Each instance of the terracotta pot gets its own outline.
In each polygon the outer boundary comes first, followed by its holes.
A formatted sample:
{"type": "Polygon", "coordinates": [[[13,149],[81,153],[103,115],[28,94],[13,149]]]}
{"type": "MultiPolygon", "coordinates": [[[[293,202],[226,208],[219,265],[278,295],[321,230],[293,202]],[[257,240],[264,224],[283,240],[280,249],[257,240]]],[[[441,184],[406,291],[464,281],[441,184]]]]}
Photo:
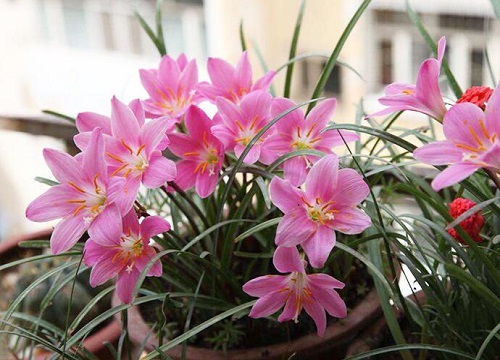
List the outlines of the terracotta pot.
{"type": "MultiPolygon", "coordinates": [[[[104,344],[108,342],[116,346],[121,333],[121,329],[119,324],[114,318],[110,323],[96,332],[92,333],[83,341],[82,346],[97,357],[97,359],[105,360],[112,359],[112,355],[104,344]]],[[[19,243],[23,241],[38,240],[49,239],[52,233],[52,229],[35,232],[30,234],[15,236],[0,242],[0,265],[6,264],[10,262],[18,259],[26,255],[31,249],[19,248],[19,243]]],[[[34,354],[36,360],[43,360],[48,359],[54,354],[43,348],[36,348],[34,354]]]]}
{"type": "MultiPolygon", "coordinates": [[[[379,318],[382,312],[376,291],[372,289],[365,298],[350,311],[347,317],[327,327],[324,337],[318,337],[315,333],[303,336],[290,342],[242,350],[231,350],[226,353],[205,348],[187,347],[186,360],[192,360],[207,359],[214,360],[288,359],[294,353],[293,360],[302,358],[317,359],[341,359],[349,342],[369,324],[379,318]]],[[[132,342],[140,346],[149,334],[144,351],[153,351],[158,342],[150,328],[145,322],[137,306],[128,309],[129,333],[132,342]]],[[[181,346],[177,346],[166,353],[174,359],[181,359],[181,346]]],[[[118,306],[119,302],[115,294],[113,304],[118,306]]]]}

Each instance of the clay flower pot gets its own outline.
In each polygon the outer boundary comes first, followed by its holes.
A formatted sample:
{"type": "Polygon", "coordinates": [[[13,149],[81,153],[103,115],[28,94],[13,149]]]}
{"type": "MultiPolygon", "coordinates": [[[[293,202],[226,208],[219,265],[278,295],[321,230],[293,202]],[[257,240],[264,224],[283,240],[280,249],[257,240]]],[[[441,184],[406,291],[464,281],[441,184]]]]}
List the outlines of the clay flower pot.
{"type": "MultiPolygon", "coordinates": [[[[330,359],[341,359],[349,342],[368,325],[380,317],[382,313],[376,290],[374,287],[362,301],[357,304],[349,313],[347,317],[327,327],[324,337],[318,337],[315,333],[306,335],[289,342],[254,348],[239,350],[231,350],[226,353],[206,348],[187,346],[186,360],[208,359],[213,360],[233,360],[276,359],[286,359],[295,354],[294,359],[298,359],[302,356],[313,359],[324,357],[330,359]]],[[[158,346],[158,341],[151,329],[143,319],[138,306],[132,306],[128,310],[129,335],[132,341],[139,349],[147,337],[144,350],[148,352],[153,351],[155,346],[158,346]]],[[[181,346],[179,345],[168,351],[167,354],[174,359],[181,359],[181,346]]],[[[119,305],[119,300],[115,294],[112,301],[113,306],[119,305]]]]}

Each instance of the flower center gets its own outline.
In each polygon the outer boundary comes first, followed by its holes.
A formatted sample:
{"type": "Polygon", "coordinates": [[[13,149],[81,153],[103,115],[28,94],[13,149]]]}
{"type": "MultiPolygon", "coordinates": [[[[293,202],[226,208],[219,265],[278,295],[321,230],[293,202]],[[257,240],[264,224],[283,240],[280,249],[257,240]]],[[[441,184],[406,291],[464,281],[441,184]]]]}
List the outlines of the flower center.
{"type": "Polygon", "coordinates": [[[96,174],[93,179],[93,190],[87,190],[77,185],[73,181],[69,181],[68,184],[69,185],[80,193],[80,198],[68,200],[66,202],[71,204],[75,204],[76,207],[72,215],[76,217],[79,213],[84,212],[84,221],[87,225],[91,223],[95,217],[101,213],[107,202],[106,194],[102,190],[99,184],[99,174],[96,174]]]}
{"type": "MultiPolygon", "coordinates": [[[[257,124],[259,120],[259,116],[255,114],[255,116],[250,124],[251,125],[247,128],[246,128],[242,125],[240,121],[236,120],[235,119],[235,124],[236,124],[239,130],[239,137],[234,140],[239,143],[240,143],[244,146],[247,146],[251,140],[251,139],[262,129],[257,127],[257,124]]],[[[263,142],[262,136],[259,140],[259,142],[263,142]]]]}
{"type": "Polygon", "coordinates": [[[296,150],[309,149],[313,149],[313,144],[321,140],[320,136],[311,139],[311,135],[313,131],[316,126],[316,123],[312,123],[309,129],[304,133],[301,128],[298,125],[295,132],[293,135],[294,142],[291,145],[292,148],[296,150]]]}
{"type": "Polygon", "coordinates": [[[303,273],[299,272],[292,272],[289,276],[289,287],[285,288],[289,292],[289,296],[295,296],[296,304],[295,315],[293,319],[296,322],[298,322],[298,317],[302,310],[304,303],[310,303],[313,301],[312,294],[308,287],[307,275],[303,273]]]}
{"type": "Polygon", "coordinates": [[[141,256],[144,248],[142,238],[137,239],[130,232],[126,234],[122,234],[120,239],[119,250],[112,259],[113,264],[116,260],[120,260],[123,266],[127,264],[126,270],[129,274],[132,272],[136,258],[141,256]]]}
{"type": "Polygon", "coordinates": [[[331,208],[334,202],[333,201],[329,201],[325,203],[319,198],[316,198],[312,204],[303,198],[301,198],[302,202],[307,206],[308,214],[311,220],[324,226],[328,221],[334,220],[334,214],[339,211],[331,208]]]}
{"type": "Polygon", "coordinates": [[[127,155],[121,157],[107,152],[106,155],[118,163],[118,167],[112,172],[111,176],[114,176],[122,172],[122,176],[125,177],[132,173],[133,176],[139,176],[149,167],[149,163],[144,151],[146,145],[144,143],[135,150],[122,139],[121,143],[128,153],[127,155]]]}
{"type": "MultiPolygon", "coordinates": [[[[455,143],[455,146],[463,150],[465,150],[463,154],[463,161],[467,161],[480,164],[482,166],[488,166],[481,161],[477,159],[481,153],[485,152],[493,146],[497,139],[497,133],[490,134],[485,127],[483,119],[479,119],[479,125],[480,131],[478,134],[472,126],[467,126],[467,128],[476,146],[468,144],[459,143],[455,143]]],[[[467,125],[468,120],[464,120],[464,123],[467,125]]]]}

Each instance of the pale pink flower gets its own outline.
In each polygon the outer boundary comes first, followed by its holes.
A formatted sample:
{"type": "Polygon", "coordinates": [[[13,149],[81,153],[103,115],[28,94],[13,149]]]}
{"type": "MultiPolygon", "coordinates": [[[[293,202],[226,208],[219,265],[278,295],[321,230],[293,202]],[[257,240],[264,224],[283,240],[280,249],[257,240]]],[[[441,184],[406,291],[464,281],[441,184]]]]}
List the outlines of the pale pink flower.
{"type": "MultiPolygon", "coordinates": [[[[270,112],[272,100],[272,96],[268,93],[264,91],[254,91],[243,97],[239,104],[235,104],[224,98],[220,97],[217,99],[218,117],[218,123],[212,126],[212,132],[224,145],[226,150],[233,151],[237,157],[240,157],[245,148],[260,130],[272,120],[270,112]]],[[[272,129],[269,129],[251,149],[245,157],[244,162],[248,164],[252,164],[259,160],[269,164],[270,151],[261,145],[271,133],[272,129]]]]}
{"type": "Polygon", "coordinates": [[[298,317],[303,308],[312,318],[316,324],[318,336],[323,336],[326,329],[326,315],[325,310],[332,316],[343,319],[347,314],[346,304],[334,289],[342,289],[345,284],[326,274],[317,273],[308,275],[305,271],[305,261],[302,261],[296,247],[277,247],[272,261],[277,270],[282,273],[291,273],[287,275],[268,275],[256,278],[248,282],[243,286],[243,290],[250,295],[259,298],[252,308],[249,316],[253,318],[259,318],[271,315],[285,305],[283,312],[278,316],[278,321],[282,322],[291,320],[298,321],[298,317]]]}
{"type": "MultiPolygon", "coordinates": [[[[108,280],[117,276],[116,291],[121,301],[125,303],[131,303],[133,290],[141,273],[155,255],[156,251],[150,244],[150,237],[166,232],[170,229],[170,224],[164,219],[158,216],[150,216],[145,218],[140,225],[135,211],[131,210],[122,218],[116,213],[117,218],[108,224],[107,229],[89,229],[89,239],[86,243],[84,253],[84,261],[87,266],[92,267],[90,278],[90,284],[94,287],[102,284],[108,280]]],[[[162,276],[162,267],[160,261],[155,261],[147,273],[146,276],[162,276]]]]}
{"type": "Polygon", "coordinates": [[[446,43],[445,36],[438,41],[438,55],[437,59],[431,58],[424,60],[419,69],[416,85],[399,83],[393,83],[386,87],[385,92],[386,96],[379,98],[379,102],[384,105],[389,107],[368,116],[370,117],[385,115],[399,111],[409,110],[423,113],[440,121],[442,120],[446,110],[445,104],[440,90],[439,81],[440,68],[444,54],[446,43]]]}
{"type": "Polygon", "coordinates": [[[178,186],[183,189],[187,189],[195,186],[196,191],[201,198],[205,198],[213,192],[216,186],[223,163],[224,157],[224,146],[211,132],[212,121],[202,110],[193,105],[186,113],[185,120],[185,124],[188,134],[175,133],[169,135],[171,142],[169,148],[174,155],[178,156],[183,159],[177,163],[177,176],[175,180],[178,186]]]}
{"type": "Polygon", "coordinates": [[[306,176],[305,185],[305,191],[294,186],[288,181],[275,176],[272,180],[270,186],[271,201],[285,214],[278,225],[275,242],[279,246],[292,246],[301,245],[308,257],[310,264],[314,267],[318,268],[323,266],[335,244],[335,230],[348,234],[359,234],[371,225],[371,220],[364,212],[356,207],[365,199],[369,192],[368,186],[357,172],[351,169],[339,169],[339,160],[335,154],[331,154],[322,158],[314,165],[306,176]]]}
{"type": "Polygon", "coordinates": [[[167,143],[165,133],[168,123],[165,117],[154,119],[144,123],[142,118],[138,118],[130,108],[113,97],[112,102],[112,109],[110,122],[112,135],[106,138],[106,155],[111,176],[122,176],[127,180],[126,184],[127,194],[131,203],[135,198],[141,183],[148,188],[156,188],[162,186],[168,181],[174,180],[176,175],[176,167],[173,161],[163,156],[160,150],[167,143]]]}
{"type": "Polygon", "coordinates": [[[43,153],[48,166],[60,184],[53,186],[46,192],[34,200],[26,209],[26,217],[33,221],[42,222],[62,218],[54,229],[50,242],[53,253],[58,254],[71,248],[88,228],[103,231],[113,222],[117,221],[116,214],[128,212],[132,205],[126,198],[124,191],[125,179],[116,177],[108,177],[107,166],[105,160],[104,142],[101,128],[96,128],[93,132],[89,143],[85,151],[77,159],[57,150],[45,149],[43,153]]]}
{"type": "Polygon", "coordinates": [[[200,97],[197,91],[198,81],[198,73],[196,61],[192,60],[188,62],[185,55],[181,54],[176,61],[168,55],[163,56],[158,69],[144,70],[140,70],[140,75],[141,81],[150,98],[143,101],[144,108],[151,117],[167,116],[174,120],[170,125],[172,125],[180,120],[191,104],[198,104],[200,97]]]}
{"type": "Polygon", "coordinates": [[[215,103],[217,97],[224,97],[232,102],[237,103],[248,93],[258,90],[263,90],[267,91],[275,75],[275,71],[270,71],[254,83],[252,81],[252,69],[248,58],[248,54],[245,50],[240,58],[236,68],[224,60],[217,58],[209,58],[207,66],[208,71],[212,84],[205,82],[199,84],[199,90],[206,98],[215,103]]]}
{"type": "Polygon", "coordinates": [[[499,142],[500,128],[500,91],[498,86],[488,102],[485,112],[475,104],[469,103],[460,103],[451,107],[446,114],[443,121],[443,129],[446,140],[429,143],[415,150],[413,154],[417,160],[434,165],[450,165],[433,180],[431,186],[437,191],[465,179],[476,171],[481,168],[489,169],[495,172],[500,172],[500,146],[499,142]]]}
{"type": "MultiPolygon", "coordinates": [[[[286,115],[274,125],[274,133],[266,139],[264,146],[269,150],[271,157],[268,159],[269,163],[292,151],[306,149],[317,150],[327,154],[333,153],[332,147],[344,145],[344,142],[351,142],[359,139],[358,135],[352,132],[340,130],[336,130],[323,132],[335,110],[336,100],[332,98],[319,103],[305,118],[303,111],[299,108],[286,115]]],[[[284,173],[284,178],[290,181],[293,186],[300,186],[305,180],[308,170],[319,158],[318,156],[308,155],[298,157],[294,157],[283,163],[284,173]]],[[[293,101],[283,98],[278,98],[273,101],[271,112],[273,118],[297,105],[293,101]]]]}

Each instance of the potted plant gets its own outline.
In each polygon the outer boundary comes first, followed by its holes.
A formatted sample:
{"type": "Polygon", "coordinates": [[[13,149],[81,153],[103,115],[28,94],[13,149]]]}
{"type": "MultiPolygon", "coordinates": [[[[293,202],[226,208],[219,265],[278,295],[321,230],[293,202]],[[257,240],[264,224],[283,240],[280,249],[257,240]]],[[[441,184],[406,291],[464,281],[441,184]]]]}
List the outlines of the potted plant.
{"type": "MultiPolygon", "coordinates": [[[[211,81],[199,82],[196,62],[183,55],[174,58],[166,54],[159,13],[155,32],[141,19],[142,24],[162,55],[158,68],[138,71],[149,97],[126,104],[113,96],[110,114],[80,113],[75,121],[78,132],[74,140],[81,152],[75,156],[47,148],[43,155],[57,182],[27,207],[27,217],[35,222],[60,219],[51,236],[50,247],[55,256],[73,249],[81,261],[81,271],[90,269],[89,284],[94,287],[116,279],[114,305],[52,347],[61,354],[78,345],[92,329],[115,316],[120,317],[123,332],[116,354],[144,358],[277,358],[318,356],[323,351],[343,358],[348,343],[382,310],[396,345],[363,355],[398,351],[403,359],[412,359],[414,349],[456,355],[489,354],[495,340],[498,303],[498,253],[494,241],[484,247],[476,244],[477,237],[491,239],[496,227],[498,210],[490,180],[499,185],[496,159],[498,136],[495,119],[500,90],[478,104],[477,96],[462,97],[448,109],[439,90],[439,73],[444,60],[445,40],[428,41],[437,54],[422,63],[416,84],[391,84],[381,102],[387,108],[368,117],[368,126],[360,124],[361,114],[354,124],[331,123],[337,100],[319,98],[345,40],[370,1],[364,1],[352,18],[324,68],[310,100],[298,104],[290,98],[276,95],[269,89],[277,72],[270,71],[254,81],[245,42],[237,65],[211,57],[206,66],[211,81]],[[420,130],[399,132],[391,127],[398,115],[376,122],[372,117],[407,110],[422,112],[442,124],[450,138],[437,144],[420,130]],[[426,293],[425,304],[404,297],[396,281],[399,261],[405,264],[426,293]],[[447,321],[452,309],[458,319],[476,301],[487,320],[472,324],[463,337],[457,337],[463,321],[447,321]],[[408,344],[393,308],[402,309],[422,333],[418,344],[408,344]],[[418,215],[397,214],[391,206],[391,196],[398,192],[412,197],[419,209],[418,215]],[[411,168],[415,160],[437,165],[453,165],[430,182],[411,168]],[[379,299],[370,309],[362,303],[348,311],[347,297],[379,299]],[[333,152],[337,146],[358,150],[342,157],[333,152]],[[411,134],[427,145],[418,148],[406,139],[411,134]],[[204,101],[218,109],[213,117],[203,110],[204,101]],[[89,235],[82,248],[74,245],[85,232],[89,235]],[[463,195],[479,203],[453,203],[463,195]],[[459,187],[443,190],[468,177],[459,187]],[[358,319],[359,313],[369,313],[365,320],[358,319]],[[147,320],[140,325],[134,322],[137,317],[147,320]],[[477,212],[484,208],[485,219],[477,212]]],[[[300,27],[299,15],[288,62],[283,68],[292,73],[300,27]]],[[[288,81],[284,93],[290,94],[288,81]]]]}

